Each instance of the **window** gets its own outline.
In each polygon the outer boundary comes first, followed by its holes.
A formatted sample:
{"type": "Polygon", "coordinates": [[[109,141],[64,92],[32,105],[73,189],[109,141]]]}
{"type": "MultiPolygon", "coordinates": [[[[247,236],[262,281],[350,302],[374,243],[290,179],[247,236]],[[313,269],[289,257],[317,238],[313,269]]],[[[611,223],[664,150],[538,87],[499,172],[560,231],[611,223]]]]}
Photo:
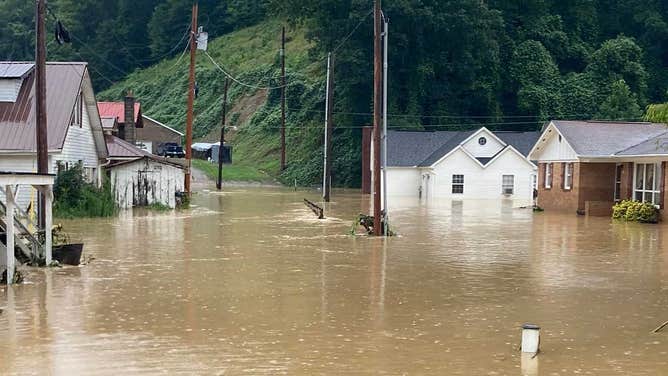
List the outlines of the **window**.
{"type": "Polygon", "coordinates": [[[571,163],[564,163],[564,165],[563,186],[565,190],[569,190],[572,188],[573,174],[573,164],[571,163]]]}
{"type": "Polygon", "coordinates": [[[452,175],[452,193],[455,194],[463,194],[464,192],[464,175],[452,175]]]}
{"type": "Polygon", "coordinates": [[[82,127],[83,117],[83,98],[81,92],[78,96],[74,107],[70,125],[75,126],[82,127]]]}
{"type": "Polygon", "coordinates": [[[651,203],[658,206],[660,203],[660,190],[661,172],[659,163],[651,163],[649,164],[635,163],[635,175],[634,198],[637,201],[651,203]]]}
{"type": "Polygon", "coordinates": [[[485,145],[487,141],[485,137],[480,137],[478,140],[479,145],[483,146],[485,145]]]}
{"type": "Polygon", "coordinates": [[[615,185],[615,189],[614,200],[616,201],[620,201],[621,199],[622,176],[623,167],[622,163],[616,165],[615,185]]]}
{"type": "Polygon", "coordinates": [[[552,182],[552,164],[547,162],[544,166],[545,170],[544,171],[544,175],[545,179],[544,184],[544,188],[549,189],[551,188],[552,182]]]}
{"type": "Polygon", "coordinates": [[[502,193],[505,195],[510,195],[514,194],[514,175],[502,175],[502,193]]]}

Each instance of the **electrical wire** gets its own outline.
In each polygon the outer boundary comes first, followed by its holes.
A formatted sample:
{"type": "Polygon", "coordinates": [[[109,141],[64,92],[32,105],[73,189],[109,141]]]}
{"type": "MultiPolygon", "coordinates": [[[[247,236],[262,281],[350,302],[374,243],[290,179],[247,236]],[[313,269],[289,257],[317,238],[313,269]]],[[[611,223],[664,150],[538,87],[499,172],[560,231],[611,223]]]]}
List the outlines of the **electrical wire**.
{"type": "Polygon", "coordinates": [[[215,67],[219,70],[227,77],[231,80],[240,85],[246,87],[259,90],[271,90],[280,89],[287,86],[287,84],[273,87],[269,86],[259,86],[243,82],[230,74],[226,71],[211,57],[207,51],[202,51],[209,59],[215,67]]]}
{"type": "Polygon", "coordinates": [[[332,50],[332,54],[339,50],[338,49],[342,47],[344,43],[348,41],[348,40],[366,20],[373,12],[372,8],[368,13],[363,16],[358,23],[347,36],[343,38],[343,40],[332,50]]]}

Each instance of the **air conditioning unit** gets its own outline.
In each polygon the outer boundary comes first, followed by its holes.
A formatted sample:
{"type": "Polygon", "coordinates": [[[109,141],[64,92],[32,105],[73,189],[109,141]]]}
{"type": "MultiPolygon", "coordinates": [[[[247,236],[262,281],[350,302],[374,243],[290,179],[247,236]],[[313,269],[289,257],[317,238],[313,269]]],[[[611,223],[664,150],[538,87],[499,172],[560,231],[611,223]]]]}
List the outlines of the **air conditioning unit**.
{"type": "Polygon", "coordinates": [[[503,194],[506,195],[512,195],[514,190],[513,188],[504,188],[503,190],[503,194]]]}

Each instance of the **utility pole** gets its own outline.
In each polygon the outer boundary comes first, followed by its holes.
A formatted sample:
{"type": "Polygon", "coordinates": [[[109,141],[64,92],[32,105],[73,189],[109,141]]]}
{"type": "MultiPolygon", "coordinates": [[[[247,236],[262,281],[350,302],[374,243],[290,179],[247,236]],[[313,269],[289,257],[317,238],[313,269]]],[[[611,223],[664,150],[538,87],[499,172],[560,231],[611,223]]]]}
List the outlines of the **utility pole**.
{"type": "Polygon", "coordinates": [[[382,71],[381,56],[381,0],[374,0],[374,95],[373,134],[373,170],[374,182],[373,191],[374,213],[374,224],[373,228],[375,237],[382,235],[381,220],[381,180],[380,171],[381,159],[380,147],[381,131],[380,121],[381,115],[381,98],[382,88],[381,75],[382,71]]]}
{"type": "Polygon", "coordinates": [[[332,116],[333,114],[333,103],[334,81],[333,75],[334,63],[334,57],[332,53],[328,54],[327,72],[326,95],[325,129],[324,171],[323,184],[323,197],[325,202],[330,202],[331,186],[331,172],[332,148],[333,122],[332,116]]]}
{"type": "Polygon", "coordinates": [[[280,141],[281,145],[281,156],[280,167],[282,172],[286,167],[286,156],[285,133],[285,111],[286,89],[285,62],[285,27],[282,28],[282,37],[280,54],[281,60],[281,137],[280,141]]]}
{"type": "Polygon", "coordinates": [[[224,151],[225,130],[226,116],[226,110],[227,98],[229,81],[227,78],[225,81],[222,108],[221,134],[220,139],[220,144],[218,158],[218,172],[217,189],[221,191],[222,185],[222,170],[224,151]]]}
{"type": "Polygon", "coordinates": [[[193,114],[195,83],[196,42],[197,34],[197,19],[198,5],[196,1],[192,8],[191,30],[190,41],[190,55],[189,78],[189,86],[187,104],[186,133],[186,169],[184,185],[184,190],[189,197],[191,193],[191,179],[192,157],[192,140],[193,114]]]}
{"type": "Polygon", "coordinates": [[[388,119],[387,112],[387,102],[388,96],[387,92],[388,80],[388,43],[389,21],[383,13],[383,23],[384,27],[383,38],[383,106],[382,111],[383,115],[382,158],[383,169],[382,173],[383,183],[382,191],[384,216],[384,226],[383,230],[385,235],[387,236],[389,232],[389,217],[388,208],[387,185],[387,123],[388,119]]]}
{"type": "MultiPolygon", "coordinates": [[[[46,0],[37,0],[36,7],[36,51],[35,55],[36,75],[36,101],[35,105],[36,117],[36,131],[37,172],[40,174],[48,174],[48,150],[46,92],[46,61],[45,20],[46,0]]],[[[46,223],[45,199],[41,191],[38,195],[38,226],[43,229],[46,223]]]]}

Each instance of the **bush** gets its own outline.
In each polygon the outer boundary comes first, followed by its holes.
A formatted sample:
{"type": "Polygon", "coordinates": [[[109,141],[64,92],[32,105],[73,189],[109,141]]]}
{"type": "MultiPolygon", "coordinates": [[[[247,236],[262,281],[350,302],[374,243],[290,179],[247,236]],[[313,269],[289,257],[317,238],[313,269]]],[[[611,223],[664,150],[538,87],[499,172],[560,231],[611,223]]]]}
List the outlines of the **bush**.
{"type": "Polygon", "coordinates": [[[613,211],[612,218],[631,222],[652,223],[657,223],[659,218],[659,211],[653,204],[630,200],[623,200],[613,206],[613,211]]]}
{"type": "Polygon", "coordinates": [[[117,214],[117,207],[111,189],[111,184],[106,180],[101,188],[86,182],[84,176],[82,164],[78,164],[73,167],[58,174],[54,186],[54,216],[61,218],[104,217],[109,217],[117,214]]]}

